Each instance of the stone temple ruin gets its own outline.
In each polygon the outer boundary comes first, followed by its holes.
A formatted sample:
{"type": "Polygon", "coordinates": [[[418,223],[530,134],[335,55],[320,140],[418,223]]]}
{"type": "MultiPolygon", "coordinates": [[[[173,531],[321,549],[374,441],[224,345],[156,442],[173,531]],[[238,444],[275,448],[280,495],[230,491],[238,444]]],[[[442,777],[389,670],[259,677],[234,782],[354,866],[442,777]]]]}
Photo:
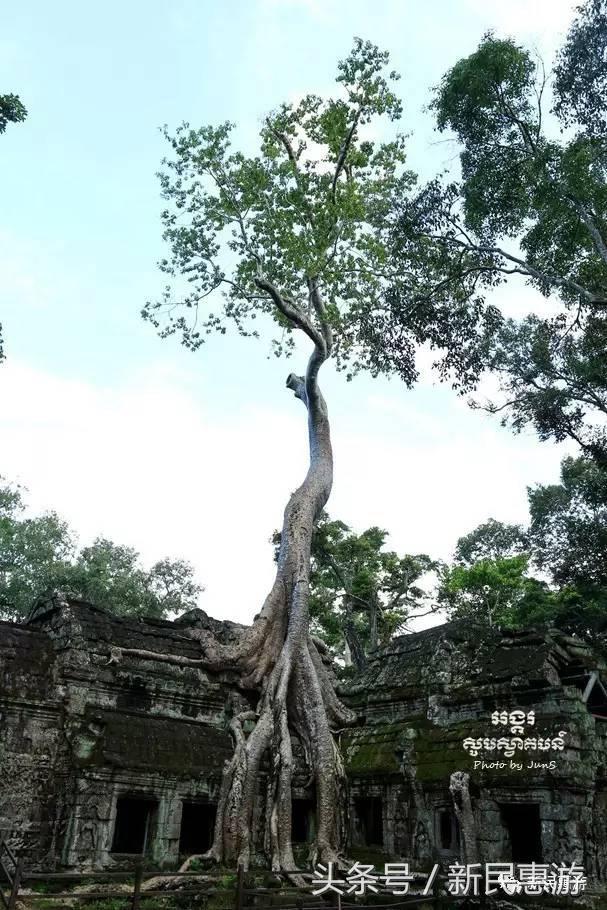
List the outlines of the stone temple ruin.
{"type": "MultiPolygon", "coordinates": [[[[514,633],[453,623],[397,638],[371,658],[367,671],[343,684],[339,694],[357,713],[360,723],[340,733],[349,781],[349,852],[363,859],[404,858],[421,871],[437,860],[579,862],[593,881],[607,880],[607,706],[605,665],[584,642],[555,631],[514,633]],[[495,749],[496,738],[513,736],[508,728],[491,726],[493,713],[533,710],[536,722],[524,734],[546,739],[561,733],[561,751],[517,750],[511,758],[495,749]],[[488,751],[475,740],[494,737],[488,751]]],[[[195,665],[181,666],[127,655],[115,660],[116,648],[133,648],[200,659],[199,643],[187,633],[194,627],[210,628],[226,641],[239,630],[234,624],[214,621],[197,609],[176,621],[118,619],[80,600],[41,602],[25,624],[0,623],[0,828],[31,869],[119,869],[145,854],[154,864],[171,867],[183,856],[204,851],[210,845],[222,767],[232,751],[225,716],[249,706],[248,695],[237,690],[228,676],[217,677],[195,665]]],[[[303,851],[314,835],[314,798],[301,754],[294,788],[293,840],[303,851]]],[[[264,800],[259,797],[256,824],[260,826],[264,800]]]]}

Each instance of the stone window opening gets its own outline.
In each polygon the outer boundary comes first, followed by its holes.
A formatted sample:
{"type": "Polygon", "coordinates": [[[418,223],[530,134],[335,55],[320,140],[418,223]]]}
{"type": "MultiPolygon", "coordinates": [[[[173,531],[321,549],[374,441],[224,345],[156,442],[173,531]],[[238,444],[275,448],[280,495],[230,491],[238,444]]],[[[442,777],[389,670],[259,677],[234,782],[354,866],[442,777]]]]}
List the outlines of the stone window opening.
{"type": "Polygon", "coordinates": [[[359,827],[362,843],[364,846],[383,846],[383,809],[381,797],[360,797],[354,799],[354,808],[359,827]]]}
{"type": "Polygon", "coordinates": [[[124,854],[143,855],[147,852],[151,842],[153,826],[158,807],[158,801],[151,798],[141,798],[130,796],[118,797],[116,808],[116,815],[112,847],[112,853],[124,854]]]}
{"type": "Polygon", "coordinates": [[[314,799],[304,799],[292,798],[292,833],[291,838],[293,843],[310,843],[314,840],[316,825],[316,810],[314,799]]]}
{"type": "Polygon", "coordinates": [[[207,802],[183,801],[179,845],[179,855],[190,855],[204,853],[212,846],[216,815],[216,806],[207,802]]]}
{"type": "Polygon", "coordinates": [[[511,849],[511,858],[514,863],[542,862],[541,824],[538,804],[509,803],[500,805],[502,821],[508,833],[511,849]]]}
{"type": "Polygon", "coordinates": [[[598,671],[594,670],[589,676],[583,692],[582,698],[592,716],[602,719],[607,719],[607,692],[600,678],[598,671]]]}
{"type": "Polygon", "coordinates": [[[452,808],[444,806],[436,809],[435,824],[436,843],[439,850],[454,853],[459,852],[460,842],[460,837],[459,824],[456,815],[452,808]]]}

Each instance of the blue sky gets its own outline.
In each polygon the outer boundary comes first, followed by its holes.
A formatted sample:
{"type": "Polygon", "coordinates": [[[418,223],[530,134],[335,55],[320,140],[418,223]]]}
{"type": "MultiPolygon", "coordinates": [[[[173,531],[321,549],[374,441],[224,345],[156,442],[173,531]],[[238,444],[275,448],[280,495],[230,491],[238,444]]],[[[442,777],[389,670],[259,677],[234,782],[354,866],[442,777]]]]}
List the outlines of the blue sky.
{"type": "MultiPolygon", "coordinates": [[[[190,557],[208,589],[202,605],[216,615],[250,618],[257,610],[272,570],[268,537],[279,522],[284,500],[305,466],[305,431],[297,405],[282,390],[290,365],[267,359],[269,341],[247,344],[234,337],[217,338],[196,355],[156,338],[138,312],[163,284],[155,264],[162,252],[156,172],[165,150],[158,126],[233,120],[244,149],[252,149],[262,114],[283,100],[331,89],[337,60],[347,53],[356,34],[390,50],[394,67],[400,71],[411,166],[425,177],[453,161],[454,149],[433,132],[431,117],[423,108],[442,73],[461,56],[472,51],[487,28],[515,36],[550,58],[572,16],[569,0],[428,0],[236,0],[102,3],[33,2],[0,6],[0,92],[18,92],[30,113],[25,124],[9,127],[0,140],[0,314],[8,362],[0,368],[0,472],[29,486],[34,508],[55,508],[72,522],[85,542],[99,532],[140,548],[146,559],[168,554],[190,557]],[[241,570],[224,583],[235,549],[242,553],[241,570]]],[[[557,478],[561,450],[537,443],[531,434],[516,438],[429,380],[410,393],[394,382],[359,380],[349,385],[330,374],[325,381],[335,427],[337,473],[332,511],[357,527],[375,523],[390,529],[395,547],[447,556],[457,537],[491,514],[508,520],[525,519],[525,485],[557,478]]],[[[514,307],[537,305],[528,291],[512,290],[514,307]]]]}

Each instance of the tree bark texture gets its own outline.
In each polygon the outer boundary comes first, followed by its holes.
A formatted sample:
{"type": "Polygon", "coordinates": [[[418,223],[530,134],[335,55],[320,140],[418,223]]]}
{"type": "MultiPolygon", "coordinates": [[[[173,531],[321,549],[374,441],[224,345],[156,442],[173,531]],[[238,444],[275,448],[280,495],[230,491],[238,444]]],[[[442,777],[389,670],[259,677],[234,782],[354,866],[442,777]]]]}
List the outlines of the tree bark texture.
{"type": "MultiPolygon", "coordinates": [[[[254,810],[261,779],[267,780],[263,850],[275,871],[295,869],[291,838],[291,792],[293,771],[292,734],[300,741],[315,785],[317,818],[314,862],[338,861],[344,832],[345,776],[339,750],[332,730],[353,721],[354,715],[338,701],[329,672],[309,632],[309,586],[312,531],[330,495],[333,477],[333,460],[327,407],[318,385],[318,373],[330,350],[330,333],[326,324],[318,331],[299,311],[296,316],[315,345],[304,377],[289,375],[287,385],[307,408],[309,444],[309,468],[301,485],[291,496],[285,508],[276,575],[259,615],[234,645],[221,644],[207,631],[191,630],[202,646],[201,665],[210,670],[236,670],[242,688],[261,692],[256,710],[232,717],[230,726],[235,752],[225,768],[220,789],[213,845],[206,856],[227,864],[241,864],[247,870],[254,856],[253,829],[254,810]],[[247,736],[245,729],[253,725],[247,736]]],[[[291,306],[268,284],[269,292],[286,311],[291,306]]],[[[311,297],[321,317],[320,300],[314,286],[310,285],[311,297]]],[[[167,654],[168,661],[181,662],[167,654]]],[[[292,311],[285,314],[295,321],[292,311]]]]}
{"type": "Polygon", "coordinates": [[[284,513],[276,577],[259,616],[235,648],[225,648],[207,639],[204,643],[205,657],[217,667],[238,666],[243,686],[262,689],[252,732],[245,738],[243,723],[248,716],[234,717],[231,727],[236,749],[225,770],[219,800],[213,845],[208,853],[218,861],[242,864],[246,870],[252,859],[253,812],[264,756],[270,756],[265,815],[265,849],[274,870],[295,869],[291,840],[292,731],[300,740],[315,783],[317,807],[316,861],[337,861],[342,835],[340,820],[345,775],[331,726],[350,722],[352,714],[338,702],[329,674],[309,633],[309,585],[312,532],[332,489],[333,463],[328,412],[316,378],[325,353],[316,348],[310,359],[305,378],[289,375],[287,385],[307,407],[310,461],[305,480],[291,496],[284,513]]]}

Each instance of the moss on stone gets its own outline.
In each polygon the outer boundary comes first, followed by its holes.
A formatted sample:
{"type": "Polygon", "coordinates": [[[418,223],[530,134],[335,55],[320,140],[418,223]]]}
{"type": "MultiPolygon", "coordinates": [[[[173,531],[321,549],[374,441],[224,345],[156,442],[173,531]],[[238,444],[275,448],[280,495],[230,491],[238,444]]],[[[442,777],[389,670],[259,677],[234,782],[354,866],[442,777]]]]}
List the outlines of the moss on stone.
{"type": "Polygon", "coordinates": [[[355,775],[394,774],[403,770],[403,763],[414,766],[417,778],[421,780],[447,779],[452,771],[471,768],[471,756],[463,749],[463,740],[469,735],[480,735],[474,724],[462,724],[445,727],[439,727],[424,717],[417,717],[411,721],[378,725],[350,732],[343,740],[344,753],[348,772],[355,775]]]}
{"type": "Polygon", "coordinates": [[[347,771],[352,774],[398,773],[401,767],[401,756],[411,735],[409,723],[400,723],[394,724],[382,724],[350,731],[343,735],[342,745],[347,771]]]}

